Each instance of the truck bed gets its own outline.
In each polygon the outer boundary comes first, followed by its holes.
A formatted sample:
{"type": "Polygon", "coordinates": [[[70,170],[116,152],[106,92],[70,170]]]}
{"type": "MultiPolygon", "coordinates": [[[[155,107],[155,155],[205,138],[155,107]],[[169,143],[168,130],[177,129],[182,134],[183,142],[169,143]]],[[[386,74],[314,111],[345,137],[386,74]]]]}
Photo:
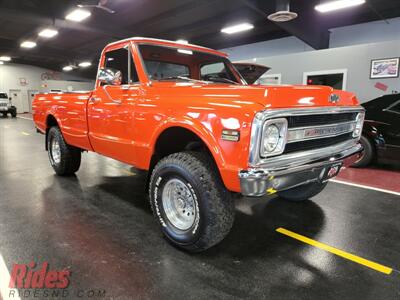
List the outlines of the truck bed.
{"type": "Polygon", "coordinates": [[[46,124],[48,116],[50,115],[54,116],[62,131],[64,137],[67,143],[86,150],[92,150],[89,140],[88,133],[87,110],[87,105],[92,91],[86,92],[51,93],[40,94],[36,95],[36,98],[32,105],[33,119],[38,129],[42,132],[46,132],[46,124]]]}

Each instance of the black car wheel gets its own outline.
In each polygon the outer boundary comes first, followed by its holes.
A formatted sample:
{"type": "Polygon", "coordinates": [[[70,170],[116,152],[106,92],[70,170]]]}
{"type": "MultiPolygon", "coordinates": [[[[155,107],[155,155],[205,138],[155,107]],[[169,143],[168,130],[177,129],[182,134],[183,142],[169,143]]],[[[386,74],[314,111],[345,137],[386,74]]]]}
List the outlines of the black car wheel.
{"type": "Polygon", "coordinates": [[[374,147],[371,142],[367,137],[363,136],[362,136],[360,140],[360,144],[362,145],[364,149],[360,157],[351,167],[355,167],[359,168],[368,166],[374,159],[375,157],[375,151],[374,147]]]}
{"type": "Polygon", "coordinates": [[[17,110],[16,107],[13,106],[9,111],[12,117],[12,118],[16,118],[17,114],[17,110]]]}

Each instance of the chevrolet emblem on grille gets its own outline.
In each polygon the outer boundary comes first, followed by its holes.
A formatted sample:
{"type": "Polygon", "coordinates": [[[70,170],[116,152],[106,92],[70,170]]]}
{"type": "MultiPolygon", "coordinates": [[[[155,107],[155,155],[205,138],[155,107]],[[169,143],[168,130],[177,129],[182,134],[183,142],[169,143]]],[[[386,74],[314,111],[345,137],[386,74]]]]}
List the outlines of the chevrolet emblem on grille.
{"type": "Polygon", "coordinates": [[[339,125],[335,126],[320,128],[313,128],[305,130],[304,135],[306,137],[320,137],[328,135],[333,135],[348,132],[352,130],[352,124],[342,124],[344,125],[339,125]]]}
{"type": "Polygon", "coordinates": [[[338,103],[340,100],[340,96],[336,94],[331,94],[329,97],[329,102],[334,103],[338,103]]]}
{"type": "Polygon", "coordinates": [[[306,140],[318,138],[323,138],[327,137],[336,136],[348,133],[353,131],[355,127],[355,122],[348,122],[350,123],[345,123],[332,125],[328,126],[324,126],[309,128],[297,128],[289,129],[287,139],[287,143],[291,143],[306,140]]]}

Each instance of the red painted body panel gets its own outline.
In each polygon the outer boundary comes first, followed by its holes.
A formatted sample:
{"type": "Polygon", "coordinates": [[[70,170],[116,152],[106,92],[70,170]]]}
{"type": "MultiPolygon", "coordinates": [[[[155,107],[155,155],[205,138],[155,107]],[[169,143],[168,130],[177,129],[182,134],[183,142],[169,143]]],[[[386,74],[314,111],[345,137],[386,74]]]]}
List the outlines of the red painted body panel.
{"type": "MultiPolygon", "coordinates": [[[[331,87],[313,86],[279,86],[274,87],[241,85],[170,82],[149,82],[135,44],[142,42],[176,46],[174,42],[158,41],[146,39],[134,39],[111,44],[104,49],[100,65],[104,65],[104,52],[127,45],[131,48],[141,83],[125,86],[101,86],[97,83],[94,91],[90,93],[74,94],[38,94],[33,102],[34,118],[37,127],[42,131],[46,130],[46,119],[50,114],[56,118],[68,143],[83,149],[94,151],[132,165],[141,169],[148,169],[157,139],[165,129],[176,126],[185,128],[193,132],[207,145],[217,164],[226,187],[231,191],[240,192],[238,171],[248,167],[248,161],[251,127],[254,116],[257,112],[266,109],[338,106],[327,101],[333,91],[331,87]],[[240,142],[225,141],[221,139],[222,129],[234,129],[240,131],[240,142]],[[114,100],[121,101],[117,104],[114,100]]],[[[341,96],[340,106],[358,106],[358,102],[353,94],[342,91],[334,91],[341,96]]],[[[214,50],[188,45],[179,45],[180,48],[205,51],[219,55],[224,55],[214,50]]]]}

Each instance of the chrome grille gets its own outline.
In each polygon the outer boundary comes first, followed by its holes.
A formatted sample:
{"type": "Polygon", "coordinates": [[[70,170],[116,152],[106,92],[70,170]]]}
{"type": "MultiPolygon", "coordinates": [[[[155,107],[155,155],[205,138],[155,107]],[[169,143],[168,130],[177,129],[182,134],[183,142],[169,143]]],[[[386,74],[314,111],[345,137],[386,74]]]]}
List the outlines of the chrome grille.
{"type": "Polygon", "coordinates": [[[291,116],[287,118],[289,125],[287,143],[283,154],[299,151],[310,150],[318,148],[331,146],[343,142],[353,139],[352,134],[355,128],[357,113],[352,113],[326,114],[325,115],[291,116]]]}
{"type": "Polygon", "coordinates": [[[349,112],[351,113],[329,114],[320,114],[304,116],[291,116],[287,117],[288,123],[288,127],[291,128],[297,127],[325,125],[338,123],[345,122],[354,121],[357,115],[357,112],[349,112]]]}
{"type": "Polygon", "coordinates": [[[0,106],[7,106],[7,103],[3,103],[5,102],[1,103],[0,102],[0,106]]]}
{"type": "Polygon", "coordinates": [[[328,156],[349,148],[357,144],[359,137],[353,138],[352,127],[342,127],[342,123],[353,123],[357,124],[359,114],[365,112],[361,106],[339,106],[337,107],[301,108],[279,109],[267,109],[256,114],[252,124],[251,136],[249,154],[249,166],[254,167],[261,167],[265,166],[281,168],[283,163],[295,160],[296,164],[320,157],[328,156]],[[285,152],[279,155],[268,157],[261,156],[262,143],[264,131],[263,130],[266,120],[279,119],[284,117],[288,122],[288,130],[296,130],[300,128],[316,129],[316,133],[315,137],[312,130],[307,133],[307,139],[293,140],[285,145],[285,152]],[[339,129],[319,130],[319,127],[330,127],[339,124],[339,129]]]}

